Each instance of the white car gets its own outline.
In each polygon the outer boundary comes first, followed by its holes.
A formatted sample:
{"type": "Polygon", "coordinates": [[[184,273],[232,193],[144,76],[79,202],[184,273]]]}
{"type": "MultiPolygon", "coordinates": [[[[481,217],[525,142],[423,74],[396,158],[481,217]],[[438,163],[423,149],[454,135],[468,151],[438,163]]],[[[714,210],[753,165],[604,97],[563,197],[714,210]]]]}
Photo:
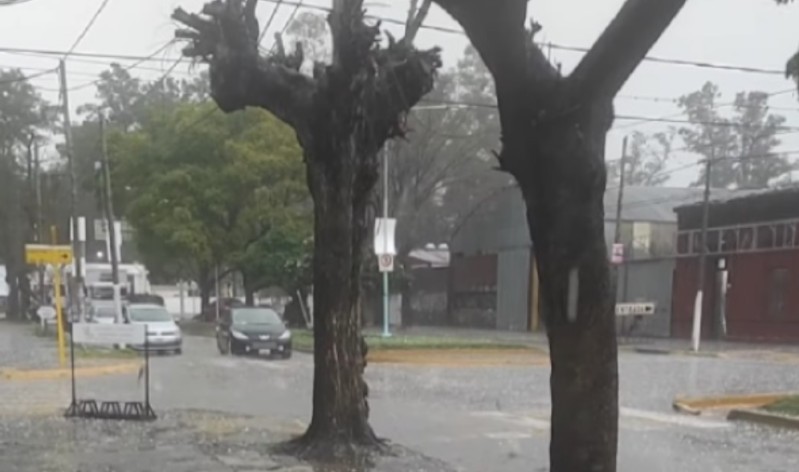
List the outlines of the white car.
{"type": "MultiPolygon", "coordinates": [[[[166,309],[162,306],[155,304],[129,304],[125,309],[125,322],[133,324],[144,324],[146,327],[147,351],[182,353],[182,334],[180,328],[166,309]]],[[[130,346],[137,350],[145,350],[145,345],[130,346]]]]}

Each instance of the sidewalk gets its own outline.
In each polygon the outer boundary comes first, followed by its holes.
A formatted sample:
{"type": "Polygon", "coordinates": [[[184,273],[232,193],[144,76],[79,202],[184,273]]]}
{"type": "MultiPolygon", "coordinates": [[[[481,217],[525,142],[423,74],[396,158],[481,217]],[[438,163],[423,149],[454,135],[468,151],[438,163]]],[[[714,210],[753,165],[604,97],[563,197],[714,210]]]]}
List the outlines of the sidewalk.
{"type": "Polygon", "coordinates": [[[39,337],[34,335],[35,324],[0,322],[0,367],[19,369],[47,369],[59,367],[59,362],[56,342],[54,338],[39,337]]]}

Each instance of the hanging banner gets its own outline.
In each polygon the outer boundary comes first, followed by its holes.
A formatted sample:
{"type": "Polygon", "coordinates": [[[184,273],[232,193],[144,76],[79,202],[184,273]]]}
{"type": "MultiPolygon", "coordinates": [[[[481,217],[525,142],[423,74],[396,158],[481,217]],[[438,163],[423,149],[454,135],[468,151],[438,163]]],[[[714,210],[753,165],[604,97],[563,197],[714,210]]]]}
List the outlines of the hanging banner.
{"type": "Polygon", "coordinates": [[[377,218],[375,222],[374,241],[374,251],[376,255],[382,255],[384,254],[393,255],[397,254],[395,243],[396,219],[392,218],[377,218]]]}
{"type": "Polygon", "coordinates": [[[614,243],[612,247],[610,262],[615,265],[623,264],[624,260],[624,245],[620,243],[614,243]]]}

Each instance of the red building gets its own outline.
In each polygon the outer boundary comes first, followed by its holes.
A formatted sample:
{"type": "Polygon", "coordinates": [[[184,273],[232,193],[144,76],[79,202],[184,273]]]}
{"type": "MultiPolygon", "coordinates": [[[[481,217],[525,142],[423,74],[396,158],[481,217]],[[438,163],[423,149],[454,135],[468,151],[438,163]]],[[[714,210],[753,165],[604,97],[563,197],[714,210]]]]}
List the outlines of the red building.
{"type": "MultiPolygon", "coordinates": [[[[750,341],[799,342],[799,188],[754,193],[724,201],[712,201],[709,208],[709,228],[706,239],[707,257],[703,303],[702,338],[750,341]]],[[[701,242],[702,203],[675,208],[678,217],[677,258],[673,285],[672,336],[691,337],[694,302],[698,286],[699,255],[701,242]]]]}

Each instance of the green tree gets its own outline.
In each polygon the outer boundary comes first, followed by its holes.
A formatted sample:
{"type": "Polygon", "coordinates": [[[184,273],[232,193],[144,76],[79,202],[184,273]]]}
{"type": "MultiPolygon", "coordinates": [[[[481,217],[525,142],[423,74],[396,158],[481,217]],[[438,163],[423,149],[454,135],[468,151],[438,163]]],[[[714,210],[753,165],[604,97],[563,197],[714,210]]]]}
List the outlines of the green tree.
{"type": "Polygon", "coordinates": [[[46,104],[19,69],[0,69],[0,203],[0,258],[6,267],[6,282],[9,288],[8,313],[10,318],[19,318],[26,309],[31,295],[24,258],[24,244],[33,239],[34,221],[35,203],[32,149],[36,136],[45,133],[51,124],[46,111],[46,104]]]}
{"type": "Polygon", "coordinates": [[[244,271],[252,278],[260,275],[250,267],[249,257],[260,257],[254,250],[262,247],[271,230],[289,231],[286,220],[307,218],[307,195],[301,185],[302,169],[299,153],[288,129],[267,113],[256,109],[227,116],[203,104],[188,104],[169,111],[154,113],[134,132],[115,134],[111,141],[111,156],[116,193],[125,192],[124,215],[136,230],[136,240],[145,262],[177,277],[197,280],[205,307],[209,301],[214,266],[244,271]]]}
{"type": "MultiPolygon", "coordinates": [[[[761,92],[741,92],[736,95],[731,115],[725,116],[719,110],[717,101],[721,96],[716,85],[708,82],[700,90],[679,98],[679,103],[692,125],[678,130],[688,149],[711,160],[711,187],[766,188],[770,181],[779,177],[790,171],[794,166],[787,158],[774,150],[781,142],[777,136],[786,119],[782,116],[770,114],[768,104],[768,94],[761,92]]],[[[704,179],[704,167],[695,185],[703,185],[704,179]]]]}

